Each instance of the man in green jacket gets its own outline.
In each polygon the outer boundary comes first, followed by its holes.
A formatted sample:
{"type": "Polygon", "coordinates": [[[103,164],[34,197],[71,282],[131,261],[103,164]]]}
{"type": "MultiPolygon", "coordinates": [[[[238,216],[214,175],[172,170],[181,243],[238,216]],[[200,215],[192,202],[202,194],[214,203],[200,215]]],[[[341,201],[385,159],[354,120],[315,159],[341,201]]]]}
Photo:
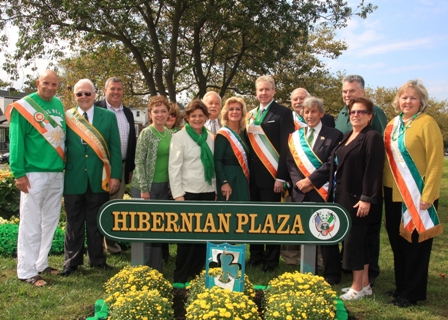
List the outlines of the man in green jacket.
{"type": "Polygon", "coordinates": [[[9,105],[6,111],[6,116],[10,123],[10,168],[16,180],[16,186],[21,191],[20,202],[20,220],[17,249],[17,270],[18,278],[37,287],[43,287],[46,283],[39,274],[56,274],[57,270],[48,265],[48,254],[51,248],[55,230],[59,221],[62,199],[63,182],[65,129],[64,109],[60,100],[54,97],[59,86],[58,76],[52,70],[45,70],[36,82],[37,91],[9,105]]]}
{"type": "MultiPolygon", "coordinates": [[[[352,99],[360,97],[364,97],[365,93],[365,88],[364,90],[365,83],[364,79],[358,75],[348,75],[343,79],[342,96],[345,105],[339,113],[337,118],[335,127],[339,130],[344,134],[352,130],[352,126],[349,119],[348,108],[347,106],[352,99]]],[[[371,127],[382,135],[383,135],[385,128],[387,124],[387,119],[385,115],[383,110],[377,106],[374,106],[374,113],[372,121],[371,127]]]]}
{"type": "Polygon", "coordinates": [[[88,259],[91,266],[107,270],[113,269],[106,262],[102,244],[103,238],[97,226],[97,214],[101,206],[109,200],[109,194],[115,193],[119,188],[122,175],[122,160],[120,140],[116,116],[109,110],[94,106],[95,88],[92,82],[87,79],[81,79],[74,87],[75,99],[78,105],[66,112],[67,130],[66,151],[66,165],[64,189],[64,196],[67,218],[64,252],[64,268],[61,275],[68,276],[77,269],[79,265],[83,265],[84,241],[84,234],[86,230],[87,238],[88,259]]]}

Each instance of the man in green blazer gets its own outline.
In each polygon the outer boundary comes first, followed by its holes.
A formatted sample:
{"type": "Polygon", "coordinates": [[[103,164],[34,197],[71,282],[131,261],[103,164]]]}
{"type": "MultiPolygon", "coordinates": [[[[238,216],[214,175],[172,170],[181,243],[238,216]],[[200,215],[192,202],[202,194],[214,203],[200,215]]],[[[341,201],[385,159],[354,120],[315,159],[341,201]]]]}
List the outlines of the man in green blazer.
{"type": "Polygon", "coordinates": [[[97,213],[101,206],[109,200],[109,194],[115,193],[119,187],[122,174],[122,160],[118,127],[116,117],[112,112],[102,108],[94,106],[95,88],[92,82],[87,79],[81,79],[74,87],[75,99],[78,105],[66,112],[66,120],[71,124],[67,126],[66,151],[66,164],[64,190],[64,198],[67,216],[66,221],[66,230],[64,250],[64,267],[61,275],[68,276],[77,269],[79,265],[83,265],[84,241],[84,234],[86,229],[87,239],[88,258],[91,266],[107,270],[113,268],[107,264],[103,251],[102,237],[97,225],[97,213]]]}

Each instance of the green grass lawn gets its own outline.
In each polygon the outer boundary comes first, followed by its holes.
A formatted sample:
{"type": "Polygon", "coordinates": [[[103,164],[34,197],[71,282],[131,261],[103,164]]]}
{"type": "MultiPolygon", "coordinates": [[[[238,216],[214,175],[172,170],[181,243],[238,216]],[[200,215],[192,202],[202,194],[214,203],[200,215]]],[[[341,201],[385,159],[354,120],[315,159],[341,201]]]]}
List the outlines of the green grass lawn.
{"type": "MultiPolygon", "coordinates": [[[[18,280],[16,273],[16,258],[0,257],[0,319],[84,319],[92,314],[95,301],[104,297],[103,284],[124,266],[130,264],[130,251],[122,254],[108,257],[108,263],[116,267],[111,271],[100,271],[86,266],[82,267],[70,277],[52,276],[45,276],[48,284],[45,288],[35,288],[18,280]]],[[[410,308],[402,309],[388,304],[389,298],[383,293],[394,288],[393,265],[393,259],[386,232],[383,227],[381,235],[381,249],[380,260],[381,274],[377,279],[373,290],[374,294],[371,298],[345,303],[350,315],[358,319],[420,319],[431,320],[448,318],[448,309],[446,305],[448,298],[448,239],[447,232],[435,238],[431,257],[428,290],[428,300],[410,308]]],[[[441,188],[442,192],[439,202],[439,217],[446,230],[448,226],[448,162],[446,159],[441,188]]],[[[296,270],[282,263],[276,272],[266,274],[257,269],[246,269],[248,275],[254,284],[266,285],[270,279],[284,272],[296,270]]],[[[175,246],[171,245],[171,259],[164,267],[164,273],[166,278],[171,281],[174,267],[175,246]]],[[[351,286],[351,275],[344,275],[341,284],[334,287],[339,295],[342,287],[351,286]]],[[[50,257],[51,266],[61,269],[63,259],[63,255],[50,257]]]]}

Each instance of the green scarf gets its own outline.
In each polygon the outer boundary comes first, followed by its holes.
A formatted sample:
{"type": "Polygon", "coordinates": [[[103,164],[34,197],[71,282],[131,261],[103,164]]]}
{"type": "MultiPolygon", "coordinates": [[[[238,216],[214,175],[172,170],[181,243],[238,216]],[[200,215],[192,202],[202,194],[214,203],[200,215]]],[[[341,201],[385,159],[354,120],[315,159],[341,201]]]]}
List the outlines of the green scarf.
{"type": "Polygon", "coordinates": [[[200,154],[201,161],[204,167],[205,179],[210,186],[212,184],[212,180],[215,174],[214,163],[214,157],[212,152],[210,148],[206,142],[208,135],[208,133],[205,127],[202,128],[202,134],[200,135],[187,123],[185,126],[186,130],[189,135],[198,145],[201,149],[201,156],[200,154]]]}

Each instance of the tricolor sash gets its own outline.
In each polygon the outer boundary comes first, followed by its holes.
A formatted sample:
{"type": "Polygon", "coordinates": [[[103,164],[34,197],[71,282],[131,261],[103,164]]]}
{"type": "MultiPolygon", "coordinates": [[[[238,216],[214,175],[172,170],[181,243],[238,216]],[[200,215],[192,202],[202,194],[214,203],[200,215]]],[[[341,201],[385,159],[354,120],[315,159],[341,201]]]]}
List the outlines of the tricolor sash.
{"type": "Polygon", "coordinates": [[[304,127],[308,127],[308,126],[302,116],[301,116],[294,111],[292,111],[294,121],[295,129],[295,130],[299,130],[299,129],[304,127]]]}
{"type": "Polygon", "coordinates": [[[66,121],[68,126],[85,142],[92,148],[99,158],[103,163],[102,182],[102,189],[108,192],[109,190],[109,184],[111,173],[111,166],[109,161],[110,157],[110,153],[107,144],[99,131],[80,115],[76,109],[76,107],[66,111],[66,121]]]}
{"type": "Polygon", "coordinates": [[[279,160],[279,155],[277,151],[268,138],[261,127],[261,123],[268,111],[266,110],[263,115],[260,116],[258,113],[258,107],[257,111],[253,110],[247,114],[246,118],[247,122],[247,132],[250,144],[257,155],[263,164],[274,179],[276,179],[279,160]]]}
{"type": "MultiPolygon", "coordinates": [[[[322,165],[322,162],[313,151],[311,147],[306,140],[305,135],[305,129],[303,128],[298,130],[291,134],[288,140],[288,144],[294,160],[297,166],[304,176],[308,178],[312,173],[322,165]]],[[[322,187],[318,188],[313,186],[315,189],[323,199],[326,202],[328,198],[329,182],[326,182],[322,187]]]]}
{"type": "Polygon", "coordinates": [[[395,181],[403,199],[402,210],[402,223],[400,229],[400,235],[412,243],[411,235],[415,228],[419,234],[419,242],[429,239],[443,232],[436,210],[433,205],[428,210],[420,210],[420,203],[422,192],[424,188],[424,181],[405,145],[405,132],[406,128],[399,115],[386,128],[384,136],[386,154],[395,181]]]}
{"type": "Polygon", "coordinates": [[[243,142],[242,142],[240,137],[234,131],[227,127],[223,127],[216,133],[222,135],[227,138],[234,153],[240,165],[247,180],[249,180],[249,168],[247,154],[246,149],[243,142]]]}
{"type": "Polygon", "coordinates": [[[56,151],[64,162],[65,160],[65,156],[64,152],[65,146],[65,134],[62,128],[39,104],[30,97],[27,96],[9,105],[5,113],[6,118],[10,123],[11,113],[14,108],[31,124],[56,151]]]}

